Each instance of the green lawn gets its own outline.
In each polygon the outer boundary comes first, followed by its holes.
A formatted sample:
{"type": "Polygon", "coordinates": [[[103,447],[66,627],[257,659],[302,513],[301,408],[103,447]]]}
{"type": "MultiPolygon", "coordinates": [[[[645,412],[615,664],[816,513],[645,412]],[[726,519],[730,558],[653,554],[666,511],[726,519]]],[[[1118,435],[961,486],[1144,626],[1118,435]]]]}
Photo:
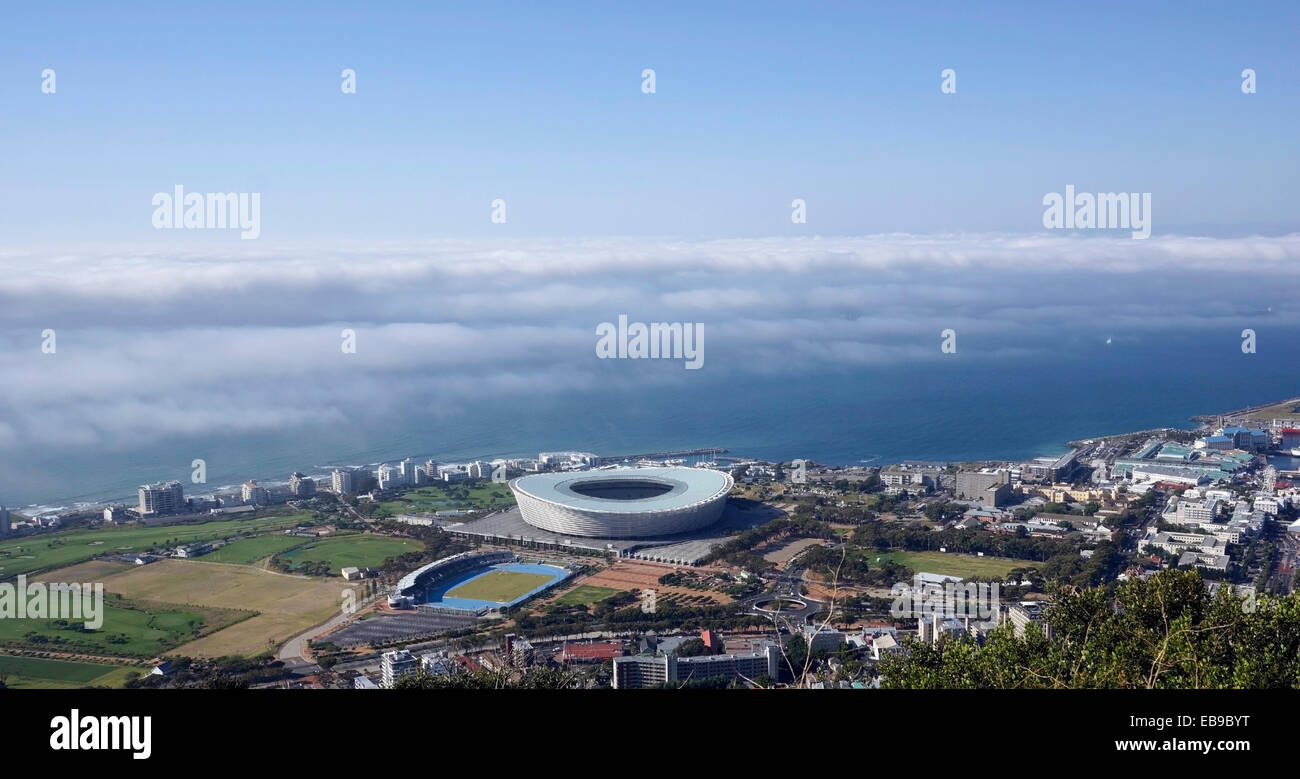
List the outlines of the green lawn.
{"type": "Polygon", "coordinates": [[[158,546],[170,546],[197,541],[231,537],[243,532],[288,528],[310,520],[311,514],[298,513],[291,515],[274,516],[255,519],[230,520],[152,527],[129,525],[67,531],[16,539],[0,543],[0,578],[9,578],[19,574],[60,567],[83,561],[99,555],[115,553],[139,553],[158,546]]]}
{"type": "Polygon", "coordinates": [[[891,551],[880,555],[882,561],[887,560],[906,566],[917,572],[925,572],[966,578],[971,576],[988,577],[1003,577],[1013,569],[1038,564],[1031,561],[1006,558],[982,557],[971,555],[931,552],[891,551]]]}
{"type": "Polygon", "coordinates": [[[387,558],[403,553],[422,550],[423,546],[419,541],[368,535],[354,534],[323,539],[284,553],[280,556],[294,568],[308,562],[325,562],[334,573],[345,567],[377,567],[387,558]]]}
{"type": "Polygon", "coordinates": [[[400,499],[381,502],[377,508],[377,515],[382,517],[406,513],[433,513],[440,510],[491,510],[508,508],[516,502],[507,484],[483,480],[470,485],[464,484],[438,484],[423,486],[405,493],[400,499]]]}
{"type": "Polygon", "coordinates": [[[196,632],[206,634],[235,623],[252,613],[226,609],[126,601],[106,593],[101,626],[95,630],[84,630],[84,621],[23,618],[0,619],[0,644],[20,645],[28,648],[41,650],[149,657],[192,640],[196,632]]]}
{"type": "Polygon", "coordinates": [[[92,684],[119,688],[129,672],[147,673],[147,668],[76,661],[6,655],[0,655],[0,675],[4,675],[6,686],[16,689],[29,688],[77,688],[92,684]]]}
{"type": "Polygon", "coordinates": [[[555,600],[555,605],[571,606],[584,605],[591,606],[619,592],[618,590],[612,588],[589,585],[580,585],[555,600]]]}
{"type": "Polygon", "coordinates": [[[301,537],[278,534],[273,534],[240,539],[232,542],[196,559],[203,561],[250,565],[271,556],[308,542],[308,540],[301,537]]]}
{"type": "Polygon", "coordinates": [[[495,570],[474,579],[446,593],[450,597],[474,599],[497,602],[510,602],[554,579],[549,575],[512,571],[495,570]]]}

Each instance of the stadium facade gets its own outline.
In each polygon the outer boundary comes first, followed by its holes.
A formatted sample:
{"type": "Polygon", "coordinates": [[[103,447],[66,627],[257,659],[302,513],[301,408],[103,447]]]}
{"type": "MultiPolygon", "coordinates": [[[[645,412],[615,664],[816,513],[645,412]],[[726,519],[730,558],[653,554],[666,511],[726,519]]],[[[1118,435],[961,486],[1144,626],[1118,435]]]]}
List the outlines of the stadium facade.
{"type": "Polygon", "coordinates": [[[704,468],[665,467],[661,468],[624,468],[592,471],[535,474],[516,478],[509,485],[515,495],[522,518],[530,525],[553,533],[594,538],[648,538],[686,533],[709,526],[720,518],[734,481],[728,473],[704,468]]]}

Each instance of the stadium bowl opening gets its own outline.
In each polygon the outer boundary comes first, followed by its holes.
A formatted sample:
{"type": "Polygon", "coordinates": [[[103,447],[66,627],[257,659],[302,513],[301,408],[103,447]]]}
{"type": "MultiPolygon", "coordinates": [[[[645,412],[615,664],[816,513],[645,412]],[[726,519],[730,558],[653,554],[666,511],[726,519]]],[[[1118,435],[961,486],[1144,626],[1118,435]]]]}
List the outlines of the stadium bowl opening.
{"type": "Polygon", "coordinates": [[[602,538],[647,538],[685,533],[706,527],[719,520],[734,480],[728,473],[702,468],[669,467],[538,474],[517,478],[510,483],[524,521],[543,530],[568,535],[602,538]]]}

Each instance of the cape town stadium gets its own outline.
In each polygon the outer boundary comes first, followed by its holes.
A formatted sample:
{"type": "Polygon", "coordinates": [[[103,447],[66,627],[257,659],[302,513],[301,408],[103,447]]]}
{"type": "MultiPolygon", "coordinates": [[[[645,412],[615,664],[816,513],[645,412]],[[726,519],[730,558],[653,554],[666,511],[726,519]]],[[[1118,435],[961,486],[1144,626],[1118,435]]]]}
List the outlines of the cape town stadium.
{"type": "Polygon", "coordinates": [[[708,469],[681,467],[660,468],[627,468],[593,471],[536,474],[515,478],[509,485],[515,495],[523,519],[530,525],[551,532],[569,535],[602,538],[644,538],[690,532],[710,525],[719,520],[734,480],[728,473],[708,469]]]}

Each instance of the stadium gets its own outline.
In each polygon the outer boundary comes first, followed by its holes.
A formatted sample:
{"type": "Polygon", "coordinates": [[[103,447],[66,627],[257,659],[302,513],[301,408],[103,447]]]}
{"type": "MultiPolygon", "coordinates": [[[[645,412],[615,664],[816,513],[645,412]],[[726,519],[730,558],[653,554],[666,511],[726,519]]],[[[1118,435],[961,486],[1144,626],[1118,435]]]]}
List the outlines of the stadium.
{"type": "Polygon", "coordinates": [[[420,605],[431,611],[473,613],[478,615],[514,606],[566,579],[571,573],[562,567],[537,563],[523,563],[512,551],[496,552],[465,552],[435,561],[407,574],[398,583],[388,601],[390,606],[400,608],[420,605]]]}
{"type": "Polygon", "coordinates": [[[734,482],[730,474],[709,469],[678,467],[628,468],[572,473],[549,473],[524,476],[510,481],[523,520],[533,527],[564,535],[611,539],[657,537],[691,532],[718,522],[734,482]]]}

